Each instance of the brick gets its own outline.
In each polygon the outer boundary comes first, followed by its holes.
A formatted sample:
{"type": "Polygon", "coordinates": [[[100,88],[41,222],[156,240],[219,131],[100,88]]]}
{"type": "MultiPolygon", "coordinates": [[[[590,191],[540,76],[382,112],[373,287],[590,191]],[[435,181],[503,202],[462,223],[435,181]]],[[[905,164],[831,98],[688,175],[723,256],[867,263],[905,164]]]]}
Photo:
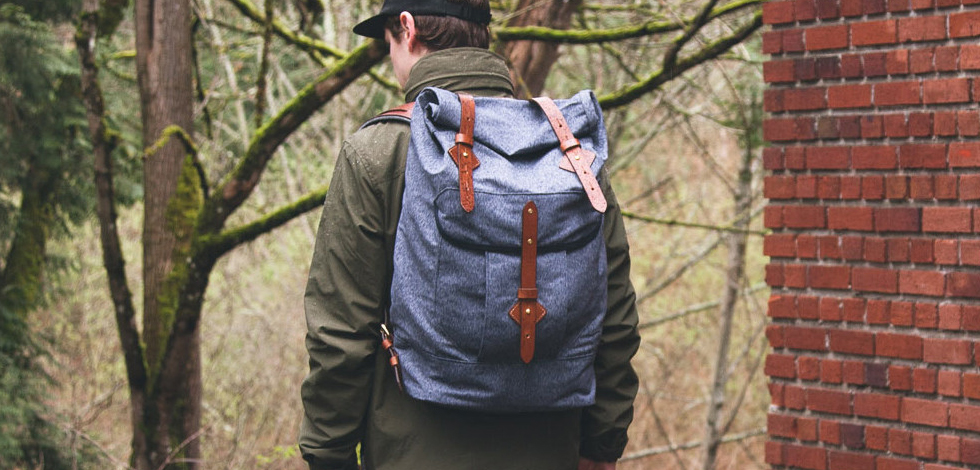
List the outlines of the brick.
{"type": "Polygon", "coordinates": [[[963,395],[968,398],[975,400],[980,400],[980,374],[976,373],[964,373],[962,377],[963,395]]]}
{"type": "Polygon", "coordinates": [[[840,423],[838,422],[824,419],[819,421],[819,430],[820,440],[825,443],[836,445],[841,443],[840,423]]]}
{"type": "Polygon", "coordinates": [[[931,369],[917,368],[913,370],[913,391],[920,393],[932,394],[936,392],[938,383],[937,375],[937,371],[931,369]]]}
{"type": "Polygon", "coordinates": [[[898,293],[898,271],[888,269],[872,268],[854,267],[852,270],[852,285],[854,290],[865,292],[894,293],[898,293]]]}
{"type": "Polygon", "coordinates": [[[797,236],[797,256],[801,258],[813,259],[817,257],[817,245],[815,236],[802,234],[797,236]]]}
{"type": "Polygon", "coordinates": [[[912,451],[914,456],[923,459],[936,459],[936,437],[934,434],[919,432],[912,432],[912,451]]]}
{"type": "Polygon", "coordinates": [[[922,359],[923,355],[923,338],[916,336],[899,334],[884,332],[880,332],[875,335],[875,351],[878,356],[917,360],[922,359]]]}
{"type": "Polygon", "coordinates": [[[915,200],[930,199],[934,199],[933,177],[924,175],[914,175],[910,177],[909,185],[910,193],[910,197],[915,200]]]}
{"type": "Polygon", "coordinates": [[[863,253],[863,240],[859,237],[841,237],[841,255],[844,260],[858,260],[862,259],[863,253]]]}
{"type": "Polygon", "coordinates": [[[826,289],[848,289],[850,286],[850,267],[846,266],[833,266],[815,265],[809,267],[808,275],[809,279],[809,286],[813,288],[826,289]]]}
{"type": "Polygon", "coordinates": [[[796,197],[796,185],[794,176],[767,176],[764,180],[764,197],[771,199],[792,199],[796,197]]]}
{"type": "Polygon", "coordinates": [[[879,138],[884,135],[883,118],[879,115],[865,115],[860,118],[861,132],[861,137],[870,139],[879,138]]]}
{"type": "Polygon", "coordinates": [[[902,398],[898,396],[873,393],[856,393],[854,396],[854,412],[857,416],[875,418],[896,421],[899,419],[899,414],[902,398]]]}
{"type": "Polygon", "coordinates": [[[779,228],[783,227],[783,214],[781,206],[776,206],[770,205],[765,207],[764,212],[764,226],[767,228],[779,228]]]}
{"type": "Polygon", "coordinates": [[[954,142],[949,144],[949,166],[952,168],[976,168],[980,167],[980,142],[954,142]]]}
{"type": "Polygon", "coordinates": [[[865,366],[865,378],[866,384],[874,387],[883,388],[887,387],[887,373],[888,365],[881,363],[867,363],[865,366]]]}
{"type": "Polygon", "coordinates": [[[958,397],[962,396],[962,392],[961,375],[959,371],[941,370],[938,372],[937,383],[937,388],[940,395],[952,397],[958,397]]]}
{"type": "Polygon", "coordinates": [[[895,428],[889,430],[888,437],[889,442],[888,443],[889,449],[892,453],[900,455],[912,455],[912,436],[911,432],[903,429],[893,429],[895,428]]]}
{"type": "Polygon", "coordinates": [[[842,361],[826,359],[821,361],[820,380],[825,383],[838,384],[842,382],[842,361]]]}
{"type": "Polygon", "coordinates": [[[782,31],[767,31],[762,33],[762,52],[765,54],[778,54],[782,52],[782,31]]]}
{"type": "Polygon", "coordinates": [[[946,265],[953,265],[958,264],[959,255],[958,254],[958,246],[956,240],[936,240],[934,246],[934,252],[937,264],[946,265]]]}
{"type": "Polygon", "coordinates": [[[815,60],[815,70],[817,78],[822,79],[837,79],[841,77],[841,72],[840,57],[822,57],[815,60]]]}
{"type": "Polygon", "coordinates": [[[818,428],[817,426],[818,422],[817,418],[801,417],[797,419],[797,439],[806,442],[816,442],[818,438],[818,428]]]}
{"type": "Polygon", "coordinates": [[[842,176],[840,179],[840,198],[846,200],[853,200],[860,199],[861,195],[861,178],[857,176],[842,176]]]}
{"type": "Polygon", "coordinates": [[[936,48],[935,61],[936,70],[942,72],[950,72],[958,70],[959,46],[941,46],[936,48]]]}
{"type": "Polygon", "coordinates": [[[842,16],[849,17],[861,16],[863,13],[862,9],[861,0],[841,0],[840,5],[840,12],[842,16]]]}
{"type": "Polygon", "coordinates": [[[807,131],[799,127],[800,121],[794,118],[772,118],[763,120],[763,136],[765,140],[772,142],[778,142],[799,140],[807,131]]]}
{"type": "MultiPolygon", "coordinates": [[[[962,328],[967,331],[974,332],[980,331],[980,306],[970,305],[964,305],[962,309],[963,316],[962,321],[962,328]]],[[[975,347],[975,351],[980,355],[980,347],[975,347]]]]}
{"type": "Polygon", "coordinates": [[[973,174],[971,175],[963,175],[959,176],[959,182],[958,186],[959,192],[959,200],[970,201],[980,200],[980,174],[973,174]]]}
{"type": "Polygon", "coordinates": [[[864,363],[857,361],[844,361],[842,368],[842,378],[844,379],[844,383],[851,385],[864,385],[864,363]]]}
{"type": "Polygon", "coordinates": [[[826,225],[826,211],[824,206],[786,206],[783,211],[783,219],[786,226],[790,228],[824,228],[826,225]]]}
{"type": "Polygon", "coordinates": [[[898,146],[882,145],[880,146],[856,146],[851,149],[852,159],[852,164],[854,169],[893,169],[897,168],[898,160],[898,146]]]}
{"type": "Polygon", "coordinates": [[[887,239],[887,253],[888,261],[893,262],[907,262],[909,259],[909,239],[904,238],[887,239]]]}
{"type": "Polygon", "coordinates": [[[951,233],[970,233],[972,229],[971,207],[925,207],[922,211],[922,229],[926,232],[951,233]]]}
{"type": "Polygon", "coordinates": [[[865,430],[864,426],[848,423],[839,423],[840,442],[848,448],[855,449],[862,449],[865,445],[865,430]]]}
{"type": "Polygon", "coordinates": [[[810,21],[816,18],[815,0],[795,0],[794,4],[795,10],[795,17],[798,22],[810,21]]]}
{"type": "Polygon", "coordinates": [[[783,31],[781,48],[783,52],[801,52],[805,51],[803,30],[799,29],[789,30],[783,31]]]}
{"type": "Polygon", "coordinates": [[[864,54],[862,58],[863,71],[865,76],[872,77],[884,76],[888,74],[887,69],[887,53],[883,52],[878,53],[872,53],[864,54]]]}
{"type": "Polygon", "coordinates": [[[763,111],[774,113],[784,111],[784,90],[780,89],[766,89],[763,93],[763,111]]]}
{"type": "Polygon", "coordinates": [[[895,138],[908,136],[908,128],[904,114],[888,114],[883,116],[883,127],[885,136],[895,138]]]}
{"type": "Polygon", "coordinates": [[[980,69],[980,45],[974,44],[965,44],[959,47],[959,70],[975,70],[980,69]]]}
{"type": "Polygon", "coordinates": [[[934,116],[934,131],[937,136],[957,136],[956,123],[956,113],[951,111],[949,112],[942,111],[940,112],[936,112],[934,116]]]}
{"type": "Polygon", "coordinates": [[[829,331],[830,343],[830,350],[838,353],[853,354],[872,356],[875,354],[875,336],[872,332],[853,330],[841,330],[833,329],[829,331]]]}
{"type": "Polygon", "coordinates": [[[948,426],[949,421],[948,412],[948,405],[945,403],[928,400],[906,397],[902,399],[901,408],[901,420],[904,422],[939,427],[943,427],[948,426]]]}
{"type": "Polygon", "coordinates": [[[826,342],[827,331],[821,328],[786,326],[784,332],[786,347],[793,349],[820,351],[826,351],[827,347],[826,342]]]}
{"type": "Polygon", "coordinates": [[[885,178],[885,195],[887,199],[906,199],[908,196],[908,177],[903,175],[887,175],[885,178]]]}
{"type": "Polygon", "coordinates": [[[891,75],[904,75],[909,73],[909,51],[904,49],[889,51],[886,55],[885,64],[886,72],[891,75]]]}
{"type": "Polygon", "coordinates": [[[797,375],[801,380],[808,381],[817,380],[819,377],[819,359],[809,356],[802,356],[797,359],[797,375]]]}
{"type": "Polygon", "coordinates": [[[811,388],[807,392],[807,409],[813,411],[830,413],[847,416],[851,415],[851,394],[847,392],[836,391],[832,390],[811,388]]]}
{"type": "Polygon", "coordinates": [[[923,16],[921,17],[903,18],[899,20],[898,27],[898,38],[899,42],[916,42],[941,40],[946,39],[946,16],[923,16]]]}
{"type": "Polygon", "coordinates": [[[764,237],[763,252],[764,256],[793,258],[796,254],[796,244],[795,235],[791,234],[769,234],[764,237]]]}
{"type": "Polygon", "coordinates": [[[949,36],[952,38],[972,37],[980,35],[980,11],[971,11],[967,12],[950,14],[949,18],[949,36]]]}
{"type": "Polygon", "coordinates": [[[783,266],[784,283],[785,287],[802,288],[806,287],[806,266],[797,264],[787,264],[783,266]]]}
{"type": "Polygon", "coordinates": [[[909,302],[892,301],[890,305],[889,310],[889,320],[892,325],[902,327],[909,327],[913,326],[913,304],[909,302]]]}
{"type": "Polygon", "coordinates": [[[775,324],[771,324],[766,326],[765,333],[766,337],[768,341],[769,345],[775,349],[779,349],[783,347],[784,343],[783,333],[782,326],[775,324]]]}
{"type": "Polygon", "coordinates": [[[886,325],[890,323],[888,309],[889,301],[873,299],[868,301],[866,313],[866,320],[868,324],[875,325],[886,325]]]}
{"type": "Polygon", "coordinates": [[[847,230],[870,231],[874,230],[873,209],[869,207],[832,206],[828,208],[828,222],[827,227],[833,230],[847,230]]]}
{"type": "Polygon", "coordinates": [[[954,297],[959,297],[980,298],[980,274],[971,272],[954,272],[949,274],[947,281],[947,296],[954,297]]]}
{"type": "Polygon", "coordinates": [[[841,259],[840,241],[839,237],[832,235],[830,236],[820,236],[818,239],[820,254],[821,259],[841,259]]]}
{"type": "Polygon", "coordinates": [[[827,116],[822,116],[816,119],[816,133],[818,139],[829,140],[835,140],[839,138],[839,118],[827,116]]]}
{"type": "Polygon", "coordinates": [[[790,23],[794,21],[794,9],[793,0],[787,1],[770,1],[763,4],[763,20],[764,24],[777,24],[790,23]]]}
{"type": "Polygon", "coordinates": [[[772,465],[782,465],[785,463],[784,456],[784,444],[773,441],[765,441],[765,463],[772,465]]]}
{"type": "Polygon", "coordinates": [[[952,404],[950,407],[950,427],[975,432],[980,432],[980,406],[973,406],[952,404]]]}
{"type": "Polygon", "coordinates": [[[884,178],[881,176],[866,176],[861,178],[861,194],[863,199],[870,200],[881,200],[884,196],[884,178]]]}
{"type": "Polygon", "coordinates": [[[963,103],[970,102],[970,80],[965,78],[956,78],[952,79],[928,80],[922,82],[922,99],[925,104],[940,104],[963,103]]]}
{"type": "Polygon", "coordinates": [[[935,0],[911,0],[911,7],[913,10],[917,10],[930,9],[935,7],[935,0]]]}
{"type": "Polygon", "coordinates": [[[784,395],[785,385],[773,382],[769,382],[767,385],[770,395],[771,399],[770,400],[771,406],[778,407],[784,407],[785,405],[784,395]]]}
{"type": "Polygon", "coordinates": [[[790,111],[798,111],[817,110],[826,108],[827,104],[826,95],[826,89],[822,87],[812,87],[808,88],[801,88],[785,89],[783,95],[783,101],[784,109],[790,111]]]}
{"type": "Polygon", "coordinates": [[[960,439],[958,436],[946,435],[937,435],[937,450],[938,458],[941,460],[956,462],[960,461],[960,439]]]}
{"type": "Polygon", "coordinates": [[[857,84],[855,85],[848,85],[836,86],[828,88],[828,103],[829,107],[835,109],[858,108],[870,107],[872,103],[872,85],[857,84]]]}
{"type": "Polygon", "coordinates": [[[808,147],[806,150],[806,165],[808,169],[846,169],[849,167],[850,151],[849,147],[808,147]]]}
{"type": "Polygon", "coordinates": [[[980,440],[961,438],[960,457],[960,461],[969,464],[980,464],[980,440]]]}
{"type": "Polygon", "coordinates": [[[939,314],[938,325],[939,328],[945,330],[960,330],[962,323],[962,307],[958,304],[944,303],[939,306],[938,316],[939,314]]]}
{"type": "Polygon", "coordinates": [[[885,20],[860,23],[853,23],[851,26],[851,41],[853,46],[861,46],[891,44],[896,43],[898,39],[897,28],[897,22],[894,20],[885,20]]]}
{"type": "Polygon", "coordinates": [[[792,438],[790,439],[796,438],[796,419],[791,416],[769,413],[767,417],[767,430],[770,435],[779,437],[792,438]]]}
{"type": "Polygon", "coordinates": [[[822,176],[818,178],[817,193],[818,198],[832,200],[840,199],[840,177],[834,176],[822,176]]]}
{"type": "Polygon", "coordinates": [[[910,294],[934,296],[943,296],[945,289],[945,277],[944,273],[936,271],[912,270],[902,270],[899,274],[899,292],[905,294],[910,294]]]}
{"type": "Polygon", "coordinates": [[[915,325],[917,328],[928,329],[934,329],[938,328],[938,304],[921,302],[917,302],[914,306],[915,325]]]}
{"type": "Polygon", "coordinates": [[[928,137],[932,136],[932,119],[933,117],[931,113],[910,113],[908,120],[908,124],[909,134],[914,137],[928,137]]]}
{"type": "Polygon", "coordinates": [[[945,144],[905,144],[900,147],[900,164],[901,168],[919,169],[923,168],[928,169],[944,169],[947,165],[945,144]]]}
{"type": "Polygon", "coordinates": [[[960,247],[962,255],[962,264],[973,266],[980,265],[980,240],[967,240],[965,239],[960,241],[960,247]]]}
{"type": "Polygon", "coordinates": [[[860,323],[864,321],[864,316],[866,305],[866,300],[859,298],[846,298],[842,300],[842,316],[845,321],[860,323]]]}
{"type": "Polygon", "coordinates": [[[971,109],[970,111],[957,111],[957,131],[960,136],[975,136],[980,135],[980,113],[971,109]]]}
{"type": "Polygon", "coordinates": [[[867,448],[877,450],[887,450],[887,428],[879,426],[868,425],[864,428],[865,436],[865,443],[867,448]]]}
{"type": "Polygon", "coordinates": [[[904,391],[912,389],[912,374],[911,367],[891,365],[888,370],[889,386],[892,390],[902,390],[904,391]]]}
{"type": "Polygon", "coordinates": [[[802,59],[797,59],[794,64],[794,73],[797,81],[812,81],[817,79],[815,63],[815,60],[811,58],[804,58],[802,59]]]}
{"type": "Polygon", "coordinates": [[[875,470],[920,470],[920,462],[912,460],[902,459],[882,456],[876,459],[876,465],[875,470]]]}
{"type": "Polygon", "coordinates": [[[837,49],[843,49],[848,47],[848,29],[847,25],[833,25],[808,28],[805,32],[805,39],[807,50],[811,51],[815,51],[837,49]]]}
{"type": "Polygon", "coordinates": [[[873,262],[883,262],[887,261],[886,241],[884,238],[874,237],[868,237],[864,239],[864,259],[873,262]]]}
{"type": "Polygon", "coordinates": [[[925,338],[923,341],[923,360],[928,363],[963,365],[968,365],[972,363],[973,356],[972,343],[965,340],[951,339],[925,338]]]}
{"type": "Polygon", "coordinates": [[[910,0],[887,0],[887,10],[892,13],[906,12],[910,10],[910,0]]]}
{"type": "Polygon", "coordinates": [[[783,158],[783,149],[779,147],[768,147],[763,150],[763,165],[765,170],[781,170],[785,168],[785,164],[783,158]]]}
{"type": "Polygon", "coordinates": [[[957,179],[956,175],[943,175],[941,174],[934,177],[935,194],[935,198],[939,200],[955,200],[957,197],[957,179]]]}
{"type": "Polygon", "coordinates": [[[909,82],[894,82],[878,83],[874,85],[874,104],[880,106],[895,106],[921,104],[920,91],[920,85],[918,81],[911,81],[909,82]]]}
{"type": "Polygon", "coordinates": [[[910,241],[911,249],[911,261],[920,264],[931,264],[934,262],[933,249],[933,244],[934,240],[926,238],[915,238],[910,241]]]}
{"type": "Polygon", "coordinates": [[[797,316],[794,296],[772,295],[769,300],[768,305],[768,315],[773,318],[795,319],[797,316]]]}
{"type": "Polygon", "coordinates": [[[831,451],[829,455],[829,470],[870,470],[874,468],[875,456],[870,454],[850,452],[831,451]]]}
{"type": "Polygon", "coordinates": [[[826,450],[822,448],[803,446],[791,444],[786,444],[784,447],[785,464],[788,466],[801,468],[809,470],[827,470],[827,461],[826,450]]]}
{"type": "Polygon", "coordinates": [[[806,399],[806,390],[800,387],[788,385],[786,385],[783,390],[784,407],[795,410],[801,410],[805,409],[806,399]]]}
{"type": "Polygon", "coordinates": [[[926,463],[923,470],[962,470],[962,467],[957,467],[938,464],[932,463],[926,463]]]}
{"type": "Polygon", "coordinates": [[[935,67],[934,63],[935,53],[933,48],[928,48],[926,49],[918,49],[910,51],[909,62],[910,60],[910,73],[921,74],[935,71],[935,67]]]}
{"type": "Polygon", "coordinates": [[[919,208],[877,208],[874,215],[876,231],[883,232],[918,232],[921,227],[919,208]]]}
{"type": "Polygon", "coordinates": [[[839,0],[816,0],[815,4],[816,10],[816,16],[821,19],[828,19],[840,17],[839,6],[839,0]]]}

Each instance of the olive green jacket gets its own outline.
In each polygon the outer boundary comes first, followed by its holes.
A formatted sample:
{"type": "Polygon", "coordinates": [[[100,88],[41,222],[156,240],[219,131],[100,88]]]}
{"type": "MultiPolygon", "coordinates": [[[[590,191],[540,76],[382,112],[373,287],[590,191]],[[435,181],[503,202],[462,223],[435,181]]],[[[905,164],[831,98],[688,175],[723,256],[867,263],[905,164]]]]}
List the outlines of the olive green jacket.
{"type": "MultiPolygon", "coordinates": [[[[606,178],[601,178],[609,205],[604,226],[609,266],[608,307],[595,366],[597,375],[596,404],[585,409],[538,413],[492,414],[455,410],[416,401],[400,393],[380,346],[379,329],[391,284],[394,240],[403,191],[405,163],[409,141],[409,126],[400,122],[383,122],[361,129],[345,141],[337,161],[321,220],[305,296],[308,331],[306,342],[311,370],[301,386],[305,413],[299,438],[300,448],[311,469],[357,469],[357,444],[365,469],[382,470],[494,469],[575,470],[580,455],[600,462],[619,459],[626,443],[638,381],[630,362],[639,345],[634,291],[630,282],[628,246],[620,210],[606,178]]],[[[427,54],[413,67],[406,88],[406,99],[412,102],[423,88],[433,86],[480,96],[513,96],[509,73],[502,58],[483,49],[459,48],[427,54]]]]}

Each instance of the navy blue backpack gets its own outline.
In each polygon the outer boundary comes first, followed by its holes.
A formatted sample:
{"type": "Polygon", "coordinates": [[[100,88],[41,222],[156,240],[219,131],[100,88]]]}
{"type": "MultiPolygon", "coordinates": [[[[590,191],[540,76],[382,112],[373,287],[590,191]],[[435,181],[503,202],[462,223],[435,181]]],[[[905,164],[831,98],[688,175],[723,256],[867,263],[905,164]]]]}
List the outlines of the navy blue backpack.
{"type": "Polygon", "coordinates": [[[591,405],[595,395],[594,359],[606,310],[607,274],[603,224],[606,201],[596,179],[607,157],[607,141],[601,110],[593,93],[584,90],[568,100],[481,98],[428,87],[418,97],[410,117],[411,139],[405,173],[405,187],[394,251],[394,269],[389,315],[381,335],[402,389],[413,398],[452,407],[501,412],[561,409],[591,405]]]}

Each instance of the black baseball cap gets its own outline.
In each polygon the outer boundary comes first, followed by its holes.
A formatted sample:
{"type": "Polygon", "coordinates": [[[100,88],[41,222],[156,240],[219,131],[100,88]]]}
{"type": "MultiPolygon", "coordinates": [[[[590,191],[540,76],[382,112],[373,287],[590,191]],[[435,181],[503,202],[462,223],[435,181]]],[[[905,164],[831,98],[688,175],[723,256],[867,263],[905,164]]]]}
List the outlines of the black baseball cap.
{"type": "Polygon", "coordinates": [[[447,0],[385,0],[380,12],[376,15],[358,24],[353,28],[353,32],[363,36],[380,39],[384,39],[384,25],[388,17],[398,15],[402,12],[408,12],[414,15],[450,16],[480,24],[489,25],[491,18],[490,9],[476,9],[467,4],[451,2],[447,0]]]}

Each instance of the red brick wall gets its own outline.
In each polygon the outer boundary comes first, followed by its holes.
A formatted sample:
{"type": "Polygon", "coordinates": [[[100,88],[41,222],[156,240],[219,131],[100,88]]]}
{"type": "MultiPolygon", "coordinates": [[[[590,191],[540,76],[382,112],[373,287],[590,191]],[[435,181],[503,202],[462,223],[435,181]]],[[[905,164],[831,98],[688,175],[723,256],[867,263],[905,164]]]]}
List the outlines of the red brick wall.
{"type": "Polygon", "coordinates": [[[767,335],[773,349],[765,364],[772,396],[765,461],[773,467],[821,470],[940,470],[980,467],[980,172],[980,0],[782,0],[765,3],[763,49],[772,59],[764,64],[767,149],[765,155],[766,226],[773,232],[765,238],[764,253],[772,258],[765,275],[772,290],[767,335]]]}

